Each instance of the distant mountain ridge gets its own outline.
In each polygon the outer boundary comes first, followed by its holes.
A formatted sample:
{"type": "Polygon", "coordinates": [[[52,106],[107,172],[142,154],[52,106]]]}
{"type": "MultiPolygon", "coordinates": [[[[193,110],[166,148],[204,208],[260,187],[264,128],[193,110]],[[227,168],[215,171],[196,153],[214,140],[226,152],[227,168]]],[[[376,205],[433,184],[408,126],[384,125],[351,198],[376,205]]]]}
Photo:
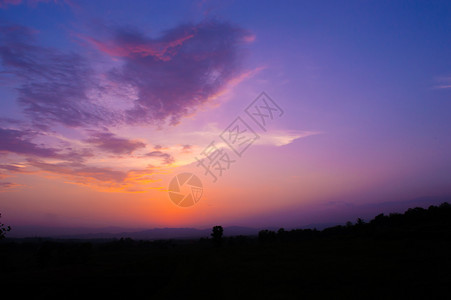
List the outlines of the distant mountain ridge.
{"type": "MultiPolygon", "coordinates": [[[[127,238],[148,240],[163,239],[181,239],[209,237],[211,232],[211,228],[200,229],[192,228],[155,228],[151,229],[143,228],[105,227],[101,228],[77,227],[75,228],[55,226],[14,226],[12,223],[12,230],[7,237],[16,238],[51,238],[74,239],[104,239],[127,238]]],[[[426,208],[431,205],[437,205],[444,202],[451,202],[451,196],[445,196],[443,197],[421,197],[413,199],[409,201],[393,201],[377,203],[367,203],[360,205],[353,204],[349,206],[347,216],[343,215],[339,219],[327,222],[311,223],[298,224],[298,225],[285,227],[285,229],[302,228],[315,228],[319,230],[337,225],[342,225],[347,221],[354,221],[358,217],[362,217],[367,220],[372,218],[379,213],[404,212],[406,209],[414,207],[422,207],[426,208]]],[[[256,228],[241,226],[224,226],[224,236],[249,235],[257,235],[260,230],[265,229],[277,231],[282,226],[266,226],[263,228],[256,228]]],[[[293,210],[290,214],[295,214],[297,210],[293,210]]],[[[302,219],[300,212],[298,218],[302,219]]]]}
{"type": "MultiPolygon", "coordinates": [[[[23,234],[15,236],[19,238],[30,237],[55,238],[62,239],[107,239],[130,238],[138,240],[176,239],[185,239],[194,238],[209,237],[211,233],[211,228],[206,229],[186,228],[168,228],[140,229],[135,231],[128,229],[114,227],[116,228],[108,228],[88,229],[90,228],[66,229],[73,232],[66,233],[38,234],[39,231],[44,232],[50,232],[44,228],[36,228],[37,233],[25,236],[23,234]]],[[[261,229],[255,228],[236,226],[224,227],[224,236],[249,235],[257,235],[261,229]]],[[[59,229],[64,232],[64,228],[59,229]]],[[[28,231],[25,227],[24,229],[28,231]]]]}
{"type": "MultiPolygon", "coordinates": [[[[109,233],[95,233],[89,234],[67,235],[55,236],[55,238],[97,239],[131,238],[134,239],[150,240],[161,239],[176,239],[210,237],[211,229],[181,228],[155,228],[151,229],[133,232],[109,233]]],[[[224,236],[249,235],[257,235],[260,229],[236,226],[224,227],[224,236]]]]}

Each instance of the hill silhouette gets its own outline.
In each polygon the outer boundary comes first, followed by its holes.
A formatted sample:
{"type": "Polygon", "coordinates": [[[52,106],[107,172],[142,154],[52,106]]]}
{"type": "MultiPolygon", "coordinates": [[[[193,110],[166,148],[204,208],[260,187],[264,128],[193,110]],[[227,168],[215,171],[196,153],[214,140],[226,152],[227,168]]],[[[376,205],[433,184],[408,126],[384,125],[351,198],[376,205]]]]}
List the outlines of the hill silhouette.
{"type": "Polygon", "coordinates": [[[5,288],[14,292],[16,296],[26,296],[56,298],[74,298],[89,295],[103,297],[132,297],[169,298],[188,297],[242,298],[246,297],[281,298],[433,298],[448,293],[451,280],[451,204],[444,203],[430,208],[411,208],[404,213],[380,214],[368,221],[361,219],[341,225],[322,229],[262,230],[256,235],[226,236],[227,228],[215,227],[210,238],[176,240],[164,239],[154,241],[125,238],[106,241],[43,239],[5,239],[0,242],[0,281],[5,288]]]}

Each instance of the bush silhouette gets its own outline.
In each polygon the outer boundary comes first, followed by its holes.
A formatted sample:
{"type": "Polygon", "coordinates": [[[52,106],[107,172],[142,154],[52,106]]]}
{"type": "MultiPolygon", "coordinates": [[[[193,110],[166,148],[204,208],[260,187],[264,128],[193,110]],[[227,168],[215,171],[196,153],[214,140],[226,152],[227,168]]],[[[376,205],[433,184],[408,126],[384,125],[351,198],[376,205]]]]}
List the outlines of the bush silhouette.
{"type": "MultiPolygon", "coordinates": [[[[8,233],[11,229],[11,227],[10,226],[6,226],[6,225],[0,222],[0,240],[5,238],[6,234],[7,231],[8,233]]],[[[0,217],[1,219],[1,215],[0,213],[0,217]]]]}

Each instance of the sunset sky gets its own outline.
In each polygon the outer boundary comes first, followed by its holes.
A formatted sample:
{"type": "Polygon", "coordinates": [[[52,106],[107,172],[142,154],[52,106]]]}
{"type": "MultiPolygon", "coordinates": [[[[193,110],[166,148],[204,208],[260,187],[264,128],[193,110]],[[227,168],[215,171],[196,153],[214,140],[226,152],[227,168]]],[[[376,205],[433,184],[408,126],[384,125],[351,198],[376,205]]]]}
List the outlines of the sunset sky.
{"type": "Polygon", "coordinates": [[[372,217],[388,208],[387,204],[423,198],[442,200],[451,195],[451,1],[87,1],[0,0],[0,205],[1,221],[11,226],[72,227],[99,228],[113,226],[129,228],[180,227],[208,228],[212,225],[262,227],[292,227],[343,221],[361,216],[372,217]],[[173,177],[184,172],[194,173],[202,182],[203,195],[195,205],[181,208],[169,199],[168,186],[173,177]],[[239,156],[221,139],[239,118],[257,136],[239,156]],[[215,180],[198,163],[212,142],[233,161],[215,180]],[[262,128],[245,111],[262,92],[270,106],[277,107],[262,128]]]}

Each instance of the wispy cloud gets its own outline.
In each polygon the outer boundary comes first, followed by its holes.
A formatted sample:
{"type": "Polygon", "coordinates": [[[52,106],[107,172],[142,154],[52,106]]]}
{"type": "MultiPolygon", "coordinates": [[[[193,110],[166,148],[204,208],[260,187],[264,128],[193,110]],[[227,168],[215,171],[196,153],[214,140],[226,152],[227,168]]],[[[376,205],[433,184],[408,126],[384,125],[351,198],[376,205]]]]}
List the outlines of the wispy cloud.
{"type": "Polygon", "coordinates": [[[99,190],[107,192],[142,192],[151,189],[162,189],[157,185],[151,185],[158,182],[160,181],[154,177],[161,170],[157,167],[149,166],[143,169],[132,169],[125,171],[117,170],[110,168],[91,166],[79,163],[70,163],[66,162],[60,163],[52,163],[36,160],[30,160],[29,165],[47,173],[56,175],[60,175],[67,179],[67,183],[71,183],[90,187],[99,190]]]}
{"type": "Polygon", "coordinates": [[[0,182],[0,192],[14,188],[21,186],[21,185],[16,183],[10,182],[0,182]]]}
{"type": "Polygon", "coordinates": [[[441,77],[437,79],[437,83],[434,87],[434,88],[439,89],[450,89],[451,87],[451,77],[441,77]]]}
{"type": "Polygon", "coordinates": [[[24,167],[23,165],[18,166],[20,165],[8,164],[0,164],[0,169],[1,169],[14,172],[22,172],[24,167]]]}
{"type": "Polygon", "coordinates": [[[158,157],[163,159],[164,164],[168,165],[172,164],[175,160],[173,156],[167,153],[165,153],[161,151],[153,151],[151,152],[146,154],[146,156],[151,157],[158,157]]]}
{"type": "Polygon", "coordinates": [[[104,151],[116,154],[130,154],[136,150],[141,148],[145,148],[145,143],[137,140],[131,140],[124,138],[120,138],[109,132],[93,132],[90,138],[85,141],[100,149],[104,151]]]}
{"type": "MultiPolygon", "coordinates": [[[[254,145],[279,146],[287,145],[298,139],[304,138],[315,135],[323,133],[318,131],[296,130],[272,129],[267,132],[260,134],[258,139],[255,140],[254,145]]],[[[218,140],[219,144],[224,147],[228,147],[225,143],[221,143],[218,138],[220,133],[222,133],[224,129],[219,128],[216,123],[210,123],[200,130],[185,134],[183,135],[187,136],[198,145],[206,145],[213,140],[218,140]]]]}
{"type": "Polygon", "coordinates": [[[79,163],[47,163],[42,161],[36,160],[29,160],[30,165],[38,168],[42,170],[60,174],[68,175],[81,178],[94,179],[99,181],[108,182],[114,182],[118,183],[123,181],[126,177],[126,173],[108,168],[102,168],[89,166],[79,163]]]}
{"type": "Polygon", "coordinates": [[[317,131],[283,130],[274,130],[267,133],[263,134],[260,138],[256,140],[255,145],[263,145],[282,146],[290,144],[298,139],[304,138],[315,135],[321,134],[322,133],[317,131]]]}

